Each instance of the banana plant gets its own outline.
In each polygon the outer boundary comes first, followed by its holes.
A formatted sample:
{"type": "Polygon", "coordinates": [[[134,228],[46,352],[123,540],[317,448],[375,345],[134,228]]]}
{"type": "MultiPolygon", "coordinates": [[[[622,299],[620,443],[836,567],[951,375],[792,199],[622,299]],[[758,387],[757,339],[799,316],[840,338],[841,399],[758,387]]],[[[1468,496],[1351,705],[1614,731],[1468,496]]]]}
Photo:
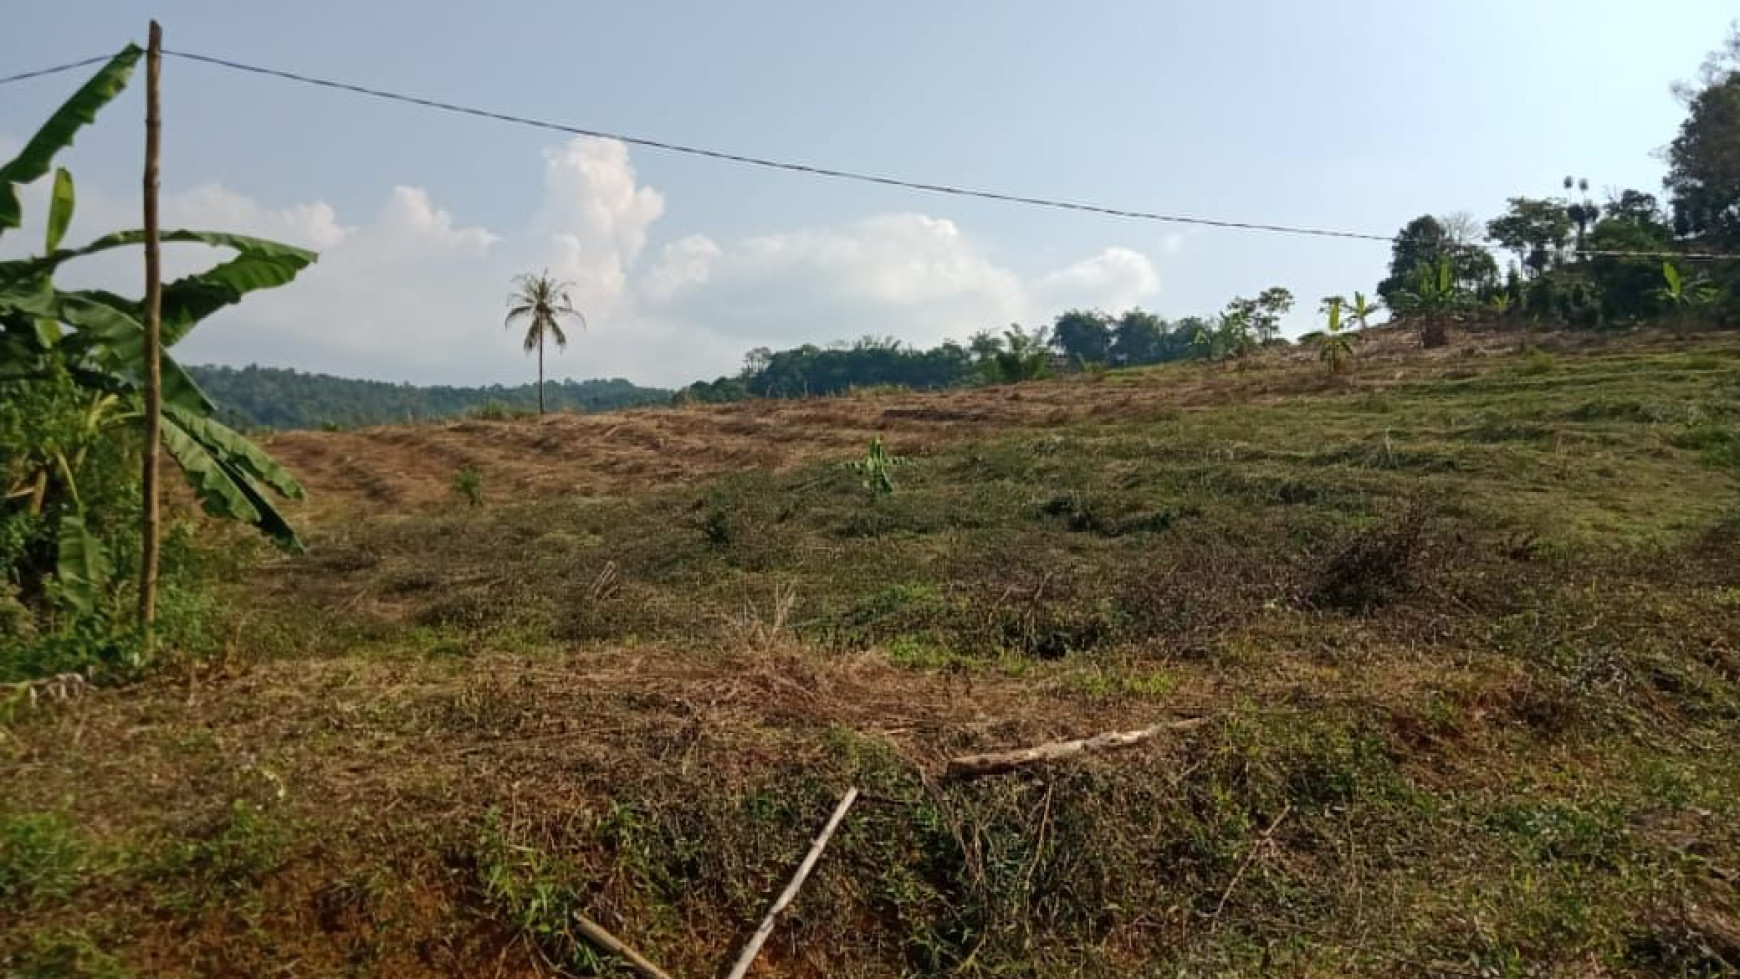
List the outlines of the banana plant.
{"type": "Polygon", "coordinates": [[[1363,292],[1356,291],[1349,311],[1348,320],[1353,327],[1362,331],[1370,327],[1369,318],[1381,308],[1381,303],[1369,302],[1363,292]]]}
{"type": "MultiPolygon", "coordinates": [[[[14,159],[0,167],[0,235],[23,224],[19,187],[54,173],[43,253],[24,259],[0,262],[0,381],[37,380],[61,370],[92,398],[91,424],[98,430],[120,426],[142,411],[145,303],[102,290],[63,290],[54,284],[55,273],[66,263],[100,253],[144,244],[143,230],[116,231],[74,248],[63,245],[77,200],[71,173],[52,167],[55,156],[123,90],[142,52],[130,44],[110,60],[50,117],[14,159]]],[[[288,549],[300,550],[300,541],[270,497],[300,498],[304,491],[290,473],[247,439],[213,419],[215,406],[166,349],[160,362],[163,400],[163,447],[178,466],[209,514],[250,524],[288,549]]],[[[165,349],[183,339],[204,318],[239,301],[251,291],[287,284],[316,259],[312,252],[270,241],[218,232],[170,229],[160,240],[200,244],[233,252],[233,256],[207,270],[163,285],[161,307],[162,340],[165,349]]],[[[61,519],[59,578],[76,605],[107,574],[108,560],[88,530],[81,508],[61,519]]],[[[40,511],[45,480],[30,484],[29,505],[40,511]]],[[[70,467],[63,465],[67,492],[75,494],[70,467]]]]}
{"type": "Polygon", "coordinates": [[[1348,371],[1354,356],[1353,335],[1347,331],[1350,320],[1344,321],[1342,314],[1342,300],[1338,297],[1328,302],[1326,327],[1324,332],[1314,334],[1311,342],[1318,347],[1320,360],[1327,366],[1331,373],[1340,376],[1348,371]]]}
{"type": "Polygon", "coordinates": [[[1455,313],[1465,307],[1468,296],[1456,287],[1451,263],[1443,258],[1433,268],[1423,270],[1412,290],[1403,293],[1401,309],[1406,313],[1420,316],[1422,321],[1422,348],[1442,347],[1448,343],[1448,322],[1455,313]]]}
{"type": "Polygon", "coordinates": [[[875,496],[892,495],[896,489],[892,478],[892,470],[906,463],[905,457],[892,455],[887,452],[880,435],[873,437],[865,457],[848,463],[848,468],[861,477],[863,486],[875,496]]]}
{"type": "Polygon", "coordinates": [[[1662,269],[1664,285],[1657,294],[1683,317],[1687,313],[1708,303],[1714,299],[1717,291],[1713,284],[1703,279],[1687,280],[1679,269],[1670,261],[1664,261],[1662,269]]]}

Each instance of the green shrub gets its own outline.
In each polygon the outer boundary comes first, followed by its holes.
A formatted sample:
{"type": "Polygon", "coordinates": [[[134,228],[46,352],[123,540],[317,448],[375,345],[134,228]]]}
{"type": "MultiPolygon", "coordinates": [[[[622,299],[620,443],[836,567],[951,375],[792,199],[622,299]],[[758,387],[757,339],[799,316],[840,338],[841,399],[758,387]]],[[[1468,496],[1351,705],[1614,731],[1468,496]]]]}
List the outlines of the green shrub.
{"type": "Polygon", "coordinates": [[[1552,354],[1537,347],[1531,346],[1524,355],[1521,363],[1517,368],[1517,374],[1524,376],[1539,376],[1552,373],[1556,365],[1552,354]]]}
{"type": "Polygon", "coordinates": [[[483,503],[482,476],[475,468],[467,466],[459,470],[455,475],[453,485],[454,490],[470,507],[480,507],[483,503]]]}

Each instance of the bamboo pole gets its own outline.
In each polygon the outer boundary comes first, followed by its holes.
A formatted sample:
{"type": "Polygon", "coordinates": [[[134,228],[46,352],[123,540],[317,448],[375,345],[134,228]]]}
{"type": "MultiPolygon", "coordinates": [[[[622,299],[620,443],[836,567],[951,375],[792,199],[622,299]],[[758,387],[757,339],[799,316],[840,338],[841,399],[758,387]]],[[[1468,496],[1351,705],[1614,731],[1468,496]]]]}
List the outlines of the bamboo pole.
{"type": "Polygon", "coordinates": [[[832,836],[857,798],[858,790],[854,787],[848,790],[816,838],[788,885],[775,901],[754,933],[746,944],[726,979],[743,979],[775,925],[776,918],[794,899],[814,867],[832,836]]]}
{"type": "Polygon", "coordinates": [[[1021,767],[1053,761],[1080,754],[1131,746],[1165,733],[1189,730],[1207,723],[1212,718],[1204,716],[1157,724],[1138,730],[1106,733],[1089,738],[1052,742],[1019,750],[957,757],[948,762],[944,777],[953,780],[966,780],[1007,772],[1021,767]]]}
{"type": "Polygon", "coordinates": [[[148,651],[155,619],[161,538],[159,499],[161,425],[161,290],[160,235],[158,209],[161,129],[160,100],[162,30],[154,19],[149,26],[147,62],[145,170],[143,180],[145,254],[144,351],[144,438],[142,484],[143,503],[141,573],[139,599],[139,615],[148,651]]]}
{"type": "Polygon", "coordinates": [[[574,916],[579,930],[588,940],[623,959],[636,972],[647,979],[672,979],[669,975],[595,922],[576,911],[574,916]]]}

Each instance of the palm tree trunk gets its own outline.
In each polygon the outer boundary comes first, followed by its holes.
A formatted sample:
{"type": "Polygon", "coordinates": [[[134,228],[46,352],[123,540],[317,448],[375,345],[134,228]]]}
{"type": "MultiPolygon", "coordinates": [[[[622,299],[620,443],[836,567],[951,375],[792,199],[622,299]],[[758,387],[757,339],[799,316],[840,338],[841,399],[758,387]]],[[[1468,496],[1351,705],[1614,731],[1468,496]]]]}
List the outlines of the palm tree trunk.
{"type": "Polygon", "coordinates": [[[538,383],[537,387],[538,401],[538,411],[541,418],[545,413],[544,390],[544,335],[540,331],[538,339],[538,383]]]}

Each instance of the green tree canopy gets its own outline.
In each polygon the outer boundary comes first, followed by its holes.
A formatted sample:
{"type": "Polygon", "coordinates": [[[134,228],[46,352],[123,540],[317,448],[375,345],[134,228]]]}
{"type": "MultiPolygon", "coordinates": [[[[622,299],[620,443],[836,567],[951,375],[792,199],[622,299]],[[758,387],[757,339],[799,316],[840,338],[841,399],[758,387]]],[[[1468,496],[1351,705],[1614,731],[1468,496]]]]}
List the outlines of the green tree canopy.
{"type": "Polygon", "coordinates": [[[1072,360],[1084,363],[1105,363],[1109,360],[1112,341],[1112,332],[1109,317],[1099,311],[1072,309],[1058,316],[1054,322],[1051,336],[1053,344],[1072,360]]]}
{"type": "Polygon", "coordinates": [[[1488,223],[1488,233],[1491,238],[1516,254],[1523,268],[1531,275],[1542,275],[1558,262],[1572,235],[1573,223],[1563,200],[1515,197],[1508,200],[1508,212],[1488,223]]]}
{"type": "Polygon", "coordinates": [[[1490,289],[1497,283],[1498,271],[1496,263],[1486,249],[1451,232],[1444,221],[1431,215],[1421,215],[1404,226],[1393,241],[1389,275],[1378,284],[1376,291],[1385,305],[1393,306],[1425,276],[1436,276],[1440,265],[1448,262],[1455,285],[1462,290],[1479,292],[1490,289]]]}

